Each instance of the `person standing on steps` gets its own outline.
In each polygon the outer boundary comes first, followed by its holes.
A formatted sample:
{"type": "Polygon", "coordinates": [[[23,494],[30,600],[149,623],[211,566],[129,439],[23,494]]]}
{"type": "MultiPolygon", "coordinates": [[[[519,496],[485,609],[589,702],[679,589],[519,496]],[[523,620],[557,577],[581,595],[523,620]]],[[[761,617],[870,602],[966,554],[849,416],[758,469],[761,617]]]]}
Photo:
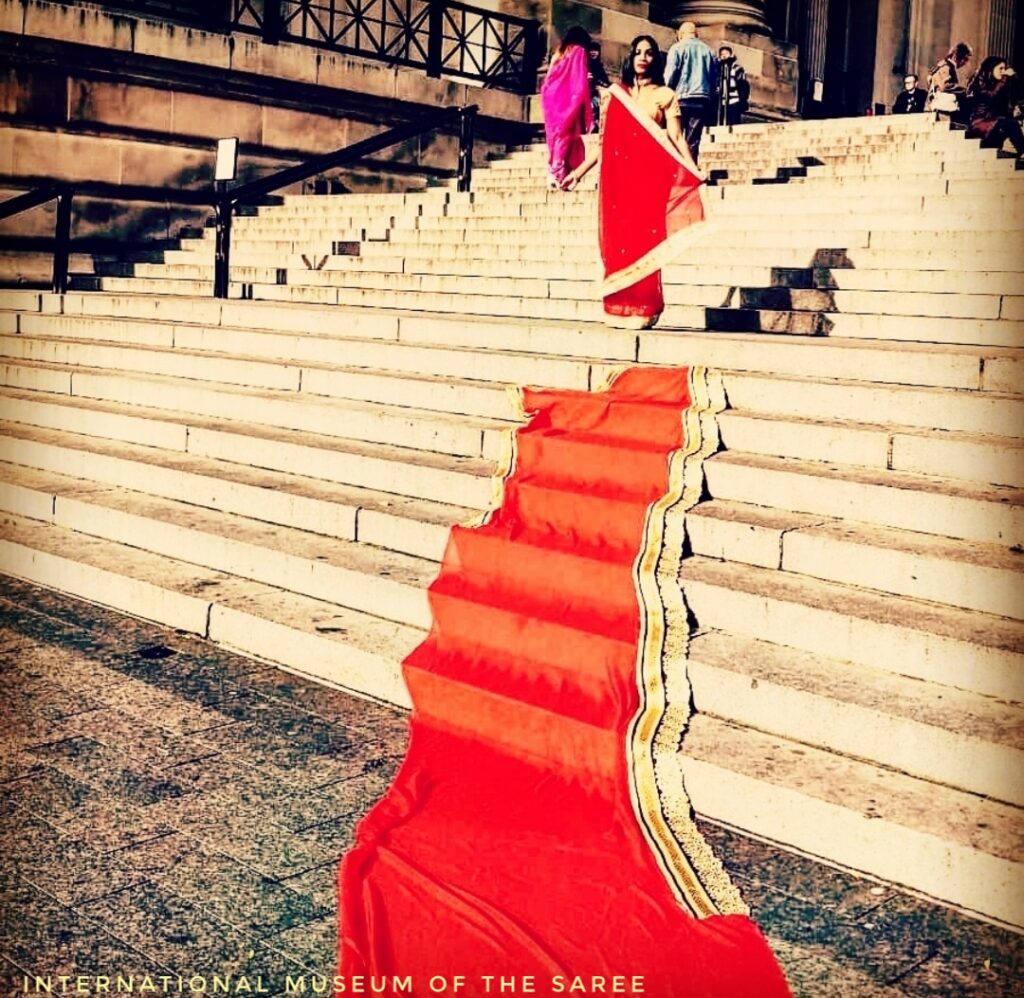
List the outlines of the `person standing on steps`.
{"type": "Polygon", "coordinates": [[[599,131],[601,92],[611,85],[610,81],[601,58],[601,49],[599,44],[592,39],[588,53],[588,73],[590,85],[591,97],[592,125],[590,131],[595,133],[599,131]]]}
{"type": "Polygon", "coordinates": [[[970,81],[966,93],[968,122],[967,137],[980,138],[982,147],[1001,149],[1006,142],[1010,143],[1018,157],[1024,157],[1024,133],[1019,122],[1011,115],[1011,92],[1016,81],[1016,71],[1000,56],[989,56],[982,63],[978,71],[970,81]]]}
{"type": "Polygon", "coordinates": [[[704,127],[713,120],[712,109],[717,83],[717,61],[711,48],[699,38],[696,26],[691,20],[680,23],[677,34],[678,40],[669,50],[664,83],[675,91],[679,103],[683,133],[692,158],[697,162],[701,137],[704,127]]]}
{"type": "Polygon", "coordinates": [[[959,42],[933,67],[928,80],[929,87],[926,110],[942,113],[955,122],[964,123],[963,107],[964,87],[959,82],[958,71],[968,64],[973,54],[971,47],[965,42],[959,42]]]}
{"type": "Polygon", "coordinates": [[[655,325],[664,308],[660,267],[677,255],[685,242],[700,230],[705,214],[700,188],[704,179],[683,136],[679,103],[672,89],[664,85],[661,54],[655,38],[644,34],[634,39],[622,68],[621,85],[606,90],[600,147],[568,175],[564,188],[571,190],[600,159],[599,206],[599,239],[606,274],[601,287],[607,323],[621,328],[644,329],[655,325]]]}
{"type": "Polygon", "coordinates": [[[718,72],[719,80],[717,110],[717,124],[730,126],[739,124],[749,105],[750,86],[743,68],[739,63],[730,46],[724,45],[718,49],[718,72]]]}
{"type": "Polygon", "coordinates": [[[545,128],[545,135],[549,152],[549,186],[553,189],[560,188],[568,173],[585,160],[586,153],[582,137],[592,127],[591,88],[589,77],[589,52],[592,43],[589,35],[582,27],[575,25],[567,30],[555,52],[540,91],[545,128]]]}
{"type": "Polygon", "coordinates": [[[893,114],[919,113],[924,112],[928,96],[928,92],[918,86],[918,75],[908,73],[904,79],[904,88],[897,96],[893,104],[893,114]]]}

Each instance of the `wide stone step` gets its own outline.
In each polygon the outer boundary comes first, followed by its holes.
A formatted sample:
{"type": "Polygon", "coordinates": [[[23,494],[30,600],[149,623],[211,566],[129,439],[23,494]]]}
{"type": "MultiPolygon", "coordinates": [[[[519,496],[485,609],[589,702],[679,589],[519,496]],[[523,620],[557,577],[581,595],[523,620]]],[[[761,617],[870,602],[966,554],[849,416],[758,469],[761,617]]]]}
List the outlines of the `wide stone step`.
{"type": "Polygon", "coordinates": [[[742,412],[811,419],[865,422],[866,415],[890,426],[990,434],[1019,438],[1023,427],[1024,400],[1016,394],[945,391],[907,386],[887,386],[873,383],[867,371],[858,371],[866,380],[781,379],[754,372],[729,376],[726,386],[730,407],[742,412]]]}
{"type": "Polygon", "coordinates": [[[0,335],[0,355],[13,360],[117,369],[138,373],[189,378],[201,371],[204,381],[260,388],[329,395],[333,369],[370,368],[493,382],[548,385],[553,387],[586,388],[590,381],[589,363],[551,355],[504,353],[484,350],[454,349],[440,351],[412,343],[365,340],[358,344],[349,340],[346,357],[339,356],[340,344],[336,338],[272,333],[268,331],[230,328],[181,327],[175,347],[123,345],[116,338],[133,335],[122,330],[115,319],[84,318],[79,338],[0,335]],[[284,365],[273,358],[290,357],[284,365]]]}
{"type": "Polygon", "coordinates": [[[86,535],[41,519],[15,515],[3,516],[3,537],[0,541],[0,571],[150,620],[203,636],[223,646],[281,665],[324,682],[404,706],[410,705],[398,663],[422,638],[424,631],[375,616],[233,576],[171,558],[86,535]]]}
{"type": "Polygon", "coordinates": [[[834,518],[789,512],[785,509],[716,499],[697,506],[687,519],[687,531],[694,554],[794,573],[862,589],[905,596],[1009,618],[1020,618],[1024,613],[1024,555],[997,545],[974,543],[834,518]]]}
{"type": "Polygon", "coordinates": [[[866,667],[718,631],[708,631],[692,638],[687,659],[696,710],[739,725],[886,767],[922,779],[1017,805],[1024,803],[1024,726],[1019,708],[987,697],[920,682],[866,667]]]}
{"type": "Polygon", "coordinates": [[[976,482],[1024,487],[1024,443],[1018,438],[990,434],[927,430],[872,423],[758,413],[730,409],[720,414],[718,420],[721,437],[727,449],[774,456],[795,458],[930,475],[976,482]]]}
{"type": "Polygon", "coordinates": [[[1019,839],[1020,809],[855,760],[843,758],[784,739],[741,728],[705,714],[692,719],[677,762],[697,813],[777,842],[784,842],[811,855],[909,887],[939,899],[1017,926],[1024,921],[1019,839]]]}
{"type": "Polygon", "coordinates": [[[700,630],[720,630],[924,681],[1013,702],[1024,701],[1024,624],[1007,618],[911,598],[865,590],[783,571],[695,556],[684,560],[681,576],[687,601],[700,630]]]}
{"type": "MultiPolygon", "coordinates": [[[[82,489],[86,483],[134,491],[323,535],[353,541],[436,561],[441,559],[450,526],[476,515],[474,510],[264,469],[228,461],[199,458],[186,451],[124,442],[117,438],[104,438],[4,422],[0,450],[5,482],[26,493],[32,491],[49,497],[82,489]]],[[[29,512],[27,508],[17,507],[10,510],[29,512]]]]}
{"type": "Polygon", "coordinates": [[[879,291],[942,294],[1019,295],[1022,285],[1022,274],[1004,271],[969,271],[927,270],[889,267],[884,269],[858,266],[846,268],[815,268],[814,279],[818,286],[846,291],[879,291]]]}
{"type": "Polygon", "coordinates": [[[847,467],[829,463],[728,452],[715,455],[705,465],[708,488],[711,497],[804,513],[858,521],[867,524],[1008,547],[1021,544],[1024,539],[1024,491],[1003,486],[986,486],[902,472],[847,467]]]}
{"type": "MultiPolygon", "coordinates": [[[[498,343],[514,353],[553,354],[587,361],[586,376],[575,379],[576,386],[601,383],[614,368],[593,360],[668,364],[703,364],[728,371],[753,371],[846,381],[852,371],[861,379],[885,384],[933,386],[1001,393],[1020,390],[1021,364],[1019,352],[998,348],[964,347],[833,339],[798,339],[782,336],[688,332],[685,336],[655,330],[639,335],[598,324],[527,323],[512,319],[463,319],[454,323],[449,316],[248,301],[219,301],[209,298],[162,299],[143,295],[68,294],[62,298],[34,293],[25,297],[26,307],[44,307],[46,316],[63,307],[65,314],[116,326],[121,321],[145,320],[147,326],[176,315],[186,335],[189,325],[203,324],[236,332],[307,333],[400,341],[406,345],[463,347],[481,350],[498,343]]],[[[503,390],[454,376],[450,387],[422,369],[426,356],[417,355],[412,370],[394,375],[412,394],[407,402],[393,396],[371,399],[436,410],[435,395],[457,398],[469,393],[478,398],[473,407],[442,410],[508,418],[507,403],[493,404],[503,390]],[[408,384],[408,375],[426,373],[432,387],[428,393],[419,392],[408,384]]],[[[68,375],[49,370],[54,366],[32,361],[9,364],[11,378],[40,378],[67,392],[68,375]]],[[[275,357],[288,357],[296,341],[253,340],[270,343],[275,357]]],[[[556,371],[527,372],[523,383],[546,384],[556,371]]],[[[332,359],[337,359],[345,346],[330,347],[332,359]]],[[[863,421],[864,409],[844,418],[863,421]]],[[[498,375],[500,385],[511,383],[511,375],[498,375]]],[[[371,381],[387,372],[366,372],[371,381]]],[[[18,317],[8,313],[16,329],[18,317]]]]}
{"type": "Polygon", "coordinates": [[[2,393],[5,419],[101,435],[109,433],[119,439],[138,439],[152,430],[154,437],[166,432],[176,434],[193,419],[230,420],[457,456],[493,458],[500,452],[502,430],[509,424],[498,421],[450,417],[434,411],[313,397],[303,394],[263,392],[171,378],[148,377],[91,368],[75,371],[73,398],[47,400],[24,394],[2,393]]]}
{"type": "Polygon", "coordinates": [[[417,628],[428,628],[431,620],[426,591],[436,572],[435,562],[366,545],[213,511],[185,503],[114,489],[104,490],[93,487],[77,494],[73,489],[56,495],[51,519],[57,525],[79,533],[204,567],[215,571],[319,599],[417,628]]]}

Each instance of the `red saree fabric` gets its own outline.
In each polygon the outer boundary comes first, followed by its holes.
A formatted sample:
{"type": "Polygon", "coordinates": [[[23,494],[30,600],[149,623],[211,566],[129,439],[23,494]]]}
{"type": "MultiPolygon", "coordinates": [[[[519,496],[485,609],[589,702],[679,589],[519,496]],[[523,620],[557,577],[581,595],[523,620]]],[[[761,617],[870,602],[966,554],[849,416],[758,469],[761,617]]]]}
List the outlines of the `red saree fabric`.
{"type": "Polygon", "coordinates": [[[622,86],[611,88],[603,129],[599,187],[599,239],[605,272],[604,303],[606,314],[655,319],[664,308],[660,268],[678,253],[685,241],[695,237],[704,218],[700,180],[686,168],[663,129],[650,119],[622,86]]]}
{"type": "Polygon", "coordinates": [[[533,417],[514,437],[501,505],[477,528],[454,527],[439,575],[429,591],[434,623],[428,637],[404,662],[404,673],[413,701],[408,753],[389,791],[361,823],[340,871],[340,976],[350,990],[354,979],[409,982],[404,994],[600,993],[592,978],[603,978],[605,990],[646,994],[664,998],[785,998],[787,985],[763,937],[678,800],[656,786],[654,739],[668,722],[663,678],[669,667],[685,677],[678,635],[687,629],[681,599],[673,595],[682,545],[676,517],[700,495],[693,475],[709,445],[704,433],[713,406],[704,371],[633,369],[602,393],[526,390],[523,404],[533,417]],[[501,977],[516,979],[515,989],[499,990],[501,977]],[[674,619],[665,608],[678,598],[674,619]]]}
{"type": "Polygon", "coordinates": [[[549,69],[540,91],[546,138],[549,152],[549,172],[552,178],[559,183],[585,159],[585,149],[582,136],[591,129],[592,113],[587,53],[580,46],[572,45],[549,69]]]}

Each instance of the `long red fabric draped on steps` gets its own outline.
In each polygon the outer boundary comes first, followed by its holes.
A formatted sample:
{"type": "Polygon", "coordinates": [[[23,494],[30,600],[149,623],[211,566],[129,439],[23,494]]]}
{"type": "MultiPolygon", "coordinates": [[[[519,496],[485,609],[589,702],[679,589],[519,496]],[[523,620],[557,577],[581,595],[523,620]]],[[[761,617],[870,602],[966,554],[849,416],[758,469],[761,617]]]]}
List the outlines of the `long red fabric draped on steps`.
{"type": "Polygon", "coordinates": [[[690,709],[684,659],[687,624],[678,581],[683,512],[699,495],[700,461],[715,446],[713,382],[702,369],[628,370],[602,392],[526,390],[522,399],[531,420],[512,437],[501,504],[475,528],[453,527],[438,578],[430,589],[433,629],[402,667],[413,700],[408,753],[389,791],[361,823],[340,871],[340,977],[409,982],[410,994],[499,994],[499,977],[515,977],[517,994],[595,993],[593,977],[602,978],[609,993],[618,974],[622,991],[666,998],[782,998],[789,993],[778,965],[734,888],[693,824],[678,775],[675,745],[690,709]]]}

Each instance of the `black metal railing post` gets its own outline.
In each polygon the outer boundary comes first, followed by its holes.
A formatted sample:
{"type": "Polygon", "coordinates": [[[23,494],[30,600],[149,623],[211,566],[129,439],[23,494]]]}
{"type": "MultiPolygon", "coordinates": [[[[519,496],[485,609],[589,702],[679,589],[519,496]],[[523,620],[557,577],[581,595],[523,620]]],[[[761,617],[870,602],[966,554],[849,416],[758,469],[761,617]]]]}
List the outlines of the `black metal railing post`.
{"type": "Polygon", "coordinates": [[[264,42],[275,44],[280,40],[282,29],[282,0],[264,0],[262,23],[262,38],[264,42]]]}
{"type": "Polygon", "coordinates": [[[428,0],[428,33],[427,44],[426,73],[427,77],[440,78],[442,70],[443,44],[444,0],[428,0]]]}
{"type": "Polygon", "coordinates": [[[540,37],[540,26],[535,20],[523,26],[523,58],[521,66],[520,83],[520,92],[525,95],[529,95],[535,92],[537,81],[537,75],[543,56],[540,37]]]}
{"type": "Polygon", "coordinates": [[[476,105],[460,108],[460,119],[458,167],[457,188],[458,192],[467,192],[471,190],[475,131],[475,120],[477,109],[476,105]]]}
{"type": "Polygon", "coordinates": [[[55,294],[65,294],[68,288],[68,281],[72,212],[72,206],[74,191],[72,187],[64,187],[57,193],[52,274],[52,289],[55,294]]]}
{"type": "Polygon", "coordinates": [[[226,182],[217,182],[218,194],[214,207],[215,211],[214,298],[226,299],[228,295],[230,276],[230,257],[232,220],[234,207],[231,196],[227,193],[226,182]]]}

